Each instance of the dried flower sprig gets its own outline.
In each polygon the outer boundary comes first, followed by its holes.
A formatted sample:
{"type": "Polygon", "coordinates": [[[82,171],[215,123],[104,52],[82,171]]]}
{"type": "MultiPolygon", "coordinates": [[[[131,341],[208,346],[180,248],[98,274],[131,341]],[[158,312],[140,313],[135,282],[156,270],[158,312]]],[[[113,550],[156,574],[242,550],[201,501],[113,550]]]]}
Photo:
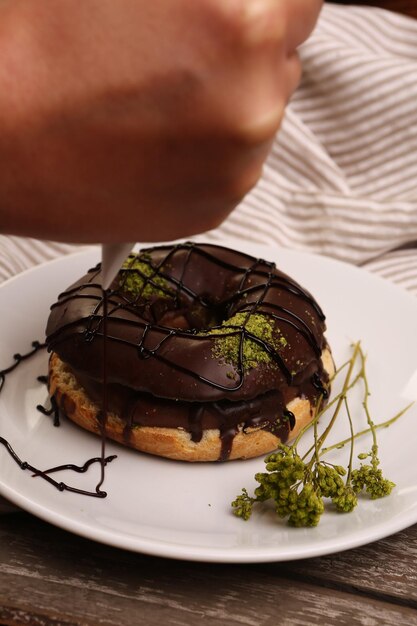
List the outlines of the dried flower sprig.
{"type": "Polygon", "coordinates": [[[277,451],[265,458],[266,472],[256,473],[255,478],[259,485],[251,497],[245,488],[232,503],[233,513],[246,521],[251,517],[253,504],[273,500],[278,517],[287,519],[290,526],[301,527],[317,526],[325,509],[324,502],[328,498],[338,512],[350,512],[357,506],[359,493],[365,492],[373,499],[389,495],[395,485],[383,476],[378,455],[377,430],[391,425],[409,409],[412,403],[388,420],[379,424],[374,423],[370,415],[368,400],[370,394],[366,370],[366,358],[359,341],[353,347],[352,357],[337,370],[335,377],[339,376],[342,371],[347,370],[341,391],[323,408],[320,399],[314,418],[298,435],[292,445],[280,444],[277,451]],[[348,392],[360,382],[363,386],[363,400],[362,404],[368,425],[366,429],[355,433],[348,401],[348,392]],[[343,406],[351,429],[349,438],[325,448],[323,446],[339,415],[343,406]],[[358,469],[353,469],[354,443],[360,436],[371,432],[373,442],[370,451],[357,455],[360,460],[370,459],[369,463],[360,465],[358,469]],[[350,443],[350,450],[347,468],[329,463],[322,458],[327,452],[344,446],[350,443]],[[314,443],[301,458],[297,448],[301,439],[311,427],[314,431],[314,443]],[[319,436],[317,426],[320,418],[332,409],[333,413],[325,430],[319,436]],[[354,373],[359,361],[359,372],[354,373]]]}

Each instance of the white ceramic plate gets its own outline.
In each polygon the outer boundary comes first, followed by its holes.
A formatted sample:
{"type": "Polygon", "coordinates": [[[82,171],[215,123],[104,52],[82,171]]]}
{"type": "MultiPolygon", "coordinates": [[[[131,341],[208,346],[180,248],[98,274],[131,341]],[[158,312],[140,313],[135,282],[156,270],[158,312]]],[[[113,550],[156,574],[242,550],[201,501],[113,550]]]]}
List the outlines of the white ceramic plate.
{"type": "MultiPolygon", "coordinates": [[[[155,555],[185,559],[221,562],[256,562],[285,560],[316,556],[355,547],[388,535],[417,522],[417,404],[398,423],[379,433],[381,462],[386,475],[398,484],[391,496],[378,500],[362,499],[352,514],[325,513],[318,527],[310,529],[291,529],[270,510],[255,510],[249,523],[232,515],[230,503],[245,485],[250,491],[255,485],[254,474],[264,468],[263,460],[237,461],[226,464],[188,464],[160,459],[140,454],[111,443],[107,447],[107,453],[119,456],[107,469],[105,482],[108,498],[100,499],[60,491],[16,466],[4,448],[0,446],[0,493],[22,508],[60,527],[89,538],[122,548],[155,555]]],[[[348,356],[351,342],[360,338],[369,356],[369,378],[372,391],[371,408],[376,422],[384,421],[417,396],[417,299],[398,288],[364,271],[326,258],[267,247],[242,245],[247,252],[275,262],[314,293],[327,315],[328,336],[336,361],[341,364],[348,356]]],[[[0,435],[8,439],[20,457],[38,467],[45,468],[66,462],[82,464],[87,458],[100,455],[100,440],[65,420],[58,429],[34,407],[47,402],[46,388],[35,379],[47,371],[47,355],[42,351],[23,364],[8,377],[0,398],[0,435]]],[[[94,250],[65,257],[30,270],[7,282],[0,289],[0,370],[10,364],[14,353],[27,351],[33,339],[42,339],[50,305],[61,291],[99,260],[99,252],[94,250]]],[[[100,473],[97,464],[85,475],[61,474],[62,480],[86,489],[94,489],[100,473]]],[[[338,422],[334,429],[334,442],[345,434],[347,428],[338,422]]],[[[351,407],[355,418],[359,421],[360,398],[351,407]]],[[[356,451],[367,449],[371,440],[365,436],[356,451]]],[[[331,459],[339,461],[346,452],[339,450],[331,459]]]]}

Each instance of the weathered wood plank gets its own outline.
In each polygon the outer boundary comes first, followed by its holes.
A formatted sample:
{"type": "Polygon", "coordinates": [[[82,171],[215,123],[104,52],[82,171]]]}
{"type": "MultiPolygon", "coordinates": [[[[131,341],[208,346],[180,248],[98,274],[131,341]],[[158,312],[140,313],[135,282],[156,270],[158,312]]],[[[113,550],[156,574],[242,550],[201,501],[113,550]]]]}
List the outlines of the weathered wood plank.
{"type": "MultiPolygon", "coordinates": [[[[22,571],[17,575],[0,576],[0,615],[8,614],[14,617],[12,624],[36,624],[50,626],[60,624],[119,626],[134,624],[140,626],[157,626],[162,623],[168,626],[193,626],[202,619],[207,626],[226,624],[233,626],[273,626],[277,624],[351,626],[362,625],[417,626],[417,612],[411,609],[355,595],[327,589],[304,583],[297,583],[283,579],[277,580],[252,572],[252,577],[237,567],[232,578],[231,567],[217,566],[210,569],[202,566],[193,569],[192,576],[186,576],[183,567],[172,576],[168,576],[161,571],[159,577],[154,569],[144,575],[140,573],[119,582],[103,580],[100,585],[78,581],[74,579],[60,582],[30,577],[22,571]]],[[[160,561],[160,569],[164,570],[164,562],[160,561]]]]}
{"type": "Polygon", "coordinates": [[[45,615],[40,615],[32,611],[28,612],[18,608],[14,609],[15,608],[0,607],[0,626],[17,626],[15,625],[24,626],[78,626],[78,624],[72,621],[63,621],[60,619],[56,620],[45,615]]]}
{"type": "MultiPolygon", "coordinates": [[[[386,597],[391,600],[404,601],[410,606],[417,608],[417,525],[386,539],[366,545],[358,549],[314,559],[292,562],[284,566],[285,573],[289,576],[347,591],[356,591],[382,598],[386,597]]],[[[262,571],[268,571],[272,573],[277,565],[262,565],[262,571]]],[[[278,572],[282,575],[282,568],[278,568],[278,572]]]]}
{"type": "MultiPolygon", "coordinates": [[[[346,592],[355,590],[350,584],[357,568],[365,578],[367,565],[362,563],[364,548],[347,553],[298,563],[247,566],[215,565],[170,561],[130,553],[97,544],[62,531],[27,515],[21,514],[0,519],[0,624],[36,624],[43,626],[102,624],[106,626],[130,624],[186,626],[202,619],[207,626],[225,623],[238,626],[272,626],[278,624],[318,624],[336,626],[345,624],[375,626],[380,624],[417,625],[417,611],[406,605],[413,596],[410,590],[411,581],[403,585],[402,606],[393,604],[383,585],[384,599],[366,596],[366,585],[361,594],[346,592]],[[331,565],[337,570],[335,579],[331,565]],[[299,572],[300,580],[294,578],[299,572]],[[349,556],[349,566],[345,560],[349,556]]],[[[381,572],[384,559],[381,555],[377,561],[381,572]]],[[[379,594],[377,583],[371,588],[379,594]]],[[[379,571],[374,578],[382,579],[379,571]]],[[[395,546],[390,557],[397,553],[395,546]]],[[[413,529],[412,538],[417,539],[413,529]]]]}

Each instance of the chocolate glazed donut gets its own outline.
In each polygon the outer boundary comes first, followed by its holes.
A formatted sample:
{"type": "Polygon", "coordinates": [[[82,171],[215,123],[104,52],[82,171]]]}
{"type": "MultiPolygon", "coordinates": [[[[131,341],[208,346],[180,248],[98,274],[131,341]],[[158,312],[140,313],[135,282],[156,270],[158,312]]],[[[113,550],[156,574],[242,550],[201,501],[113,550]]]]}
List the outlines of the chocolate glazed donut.
{"type": "MultiPolygon", "coordinates": [[[[132,447],[171,458],[187,460],[222,460],[255,456],[266,453],[296,434],[312,417],[319,400],[327,397],[333,362],[324,336],[325,318],[314,298],[272,263],[221,246],[189,243],[149,248],[129,257],[107,294],[107,368],[109,416],[105,435],[132,447]]],[[[99,264],[65,291],[52,306],[47,326],[47,345],[51,353],[49,381],[50,394],[68,417],[89,430],[100,432],[99,409],[102,395],[103,319],[103,297],[99,264]]]]}

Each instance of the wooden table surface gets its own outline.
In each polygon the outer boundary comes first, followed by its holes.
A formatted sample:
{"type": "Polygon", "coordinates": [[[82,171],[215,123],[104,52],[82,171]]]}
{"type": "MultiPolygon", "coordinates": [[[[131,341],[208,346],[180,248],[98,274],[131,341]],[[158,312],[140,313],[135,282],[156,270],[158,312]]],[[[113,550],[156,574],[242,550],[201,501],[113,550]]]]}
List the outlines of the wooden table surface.
{"type": "Polygon", "coordinates": [[[209,626],[283,626],[287,625],[356,626],[417,626],[417,525],[391,537],[355,550],[314,559],[282,563],[250,565],[225,565],[182,562],[139,555],[97,544],[62,531],[23,513],[0,517],[0,624],[20,624],[39,626],[78,625],[139,626],[193,626],[199,623],[209,626]]]}
{"type": "MultiPolygon", "coordinates": [[[[135,554],[91,542],[51,526],[27,514],[21,512],[0,517],[0,625],[59,626],[122,625],[173,626],[202,624],[209,626],[228,624],[239,626],[280,626],[291,625],[352,626],[359,624],[366,626],[417,626],[417,525],[388,538],[357,549],[334,555],[295,562],[252,565],[225,565],[179,562],[135,554]]],[[[417,17],[417,0],[371,0],[363,4],[375,4],[417,17]]]]}

